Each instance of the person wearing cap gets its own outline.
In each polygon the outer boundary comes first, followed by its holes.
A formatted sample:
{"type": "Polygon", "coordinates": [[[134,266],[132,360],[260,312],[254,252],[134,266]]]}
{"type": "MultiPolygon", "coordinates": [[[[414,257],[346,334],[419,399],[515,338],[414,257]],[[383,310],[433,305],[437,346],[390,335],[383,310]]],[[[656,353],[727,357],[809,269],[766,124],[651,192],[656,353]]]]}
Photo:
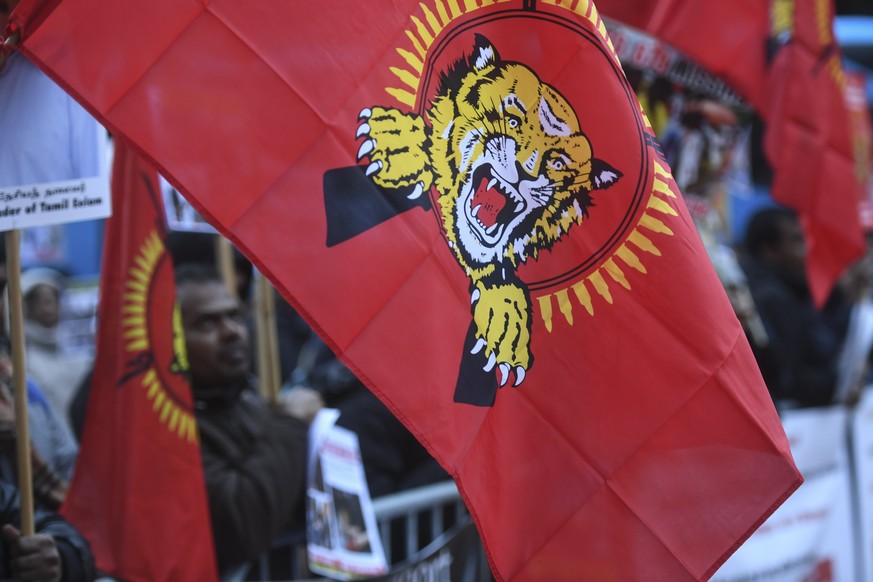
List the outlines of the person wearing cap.
{"type": "Polygon", "coordinates": [[[65,277],[59,272],[48,268],[39,267],[26,270],[22,275],[21,283],[23,299],[27,370],[28,375],[40,388],[55,411],[69,428],[69,406],[77,387],[92,366],[92,358],[89,354],[77,353],[64,349],[59,332],[61,298],[64,288],[65,277]]]}

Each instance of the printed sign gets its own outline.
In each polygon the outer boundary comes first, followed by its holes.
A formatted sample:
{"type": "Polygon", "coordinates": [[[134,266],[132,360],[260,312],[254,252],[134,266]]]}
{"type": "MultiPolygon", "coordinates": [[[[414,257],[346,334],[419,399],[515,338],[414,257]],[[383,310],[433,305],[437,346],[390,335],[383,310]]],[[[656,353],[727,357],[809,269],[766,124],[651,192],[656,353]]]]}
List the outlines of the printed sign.
{"type": "Polygon", "coordinates": [[[377,527],[361,458],[357,436],[350,431],[333,425],[337,417],[336,411],[322,410],[310,428],[310,457],[309,484],[307,494],[307,539],[309,567],[312,572],[343,580],[347,580],[384,574],[388,569],[377,527]]]}

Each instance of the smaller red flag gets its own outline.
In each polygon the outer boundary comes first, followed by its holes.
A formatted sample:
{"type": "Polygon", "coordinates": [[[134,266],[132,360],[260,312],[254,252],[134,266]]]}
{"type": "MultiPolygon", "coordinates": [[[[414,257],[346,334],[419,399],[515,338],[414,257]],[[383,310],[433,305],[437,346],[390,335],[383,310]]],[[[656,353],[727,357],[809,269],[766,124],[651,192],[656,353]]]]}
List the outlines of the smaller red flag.
{"type": "Polygon", "coordinates": [[[862,180],[857,176],[850,111],[846,97],[847,79],[840,61],[840,52],[832,32],[832,2],[817,2],[798,0],[783,27],[789,40],[777,48],[768,71],[765,117],[768,126],[764,146],[769,161],[776,170],[772,186],[772,198],[798,211],[808,246],[807,274],[812,294],[818,305],[823,305],[836,281],[850,264],[864,253],[865,245],[857,203],[862,197],[862,180]]]}
{"type": "Polygon", "coordinates": [[[597,0],[604,16],[644,30],[692,58],[708,71],[724,79],[759,112],[766,123],[765,150],[774,174],[771,197],[798,212],[809,249],[807,273],[812,293],[819,306],[824,303],[835,281],[863,251],[864,244],[857,203],[861,182],[855,177],[850,117],[844,96],[846,78],[832,31],[833,0],[800,0],[782,1],[741,0],[721,1],[661,0],[597,0]]]}
{"type": "Polygon", "coordinates": [[[100,570],[131,581],[216,580],[217,574],[192,397],[186,378],[187,360],[175,294],[172,263],[164,245],[165,221],[156,172],[123,143],[116,144],[112,186],[114,215],[107,221],[103,259],[98,350],[79,460],[62,513],[84,533],[91,543],[100,570]]]}
{"type": "Polygon", "coordinates": [[[855,173],[861,184],[861,197],[859,201],[859,211],[862,227],[867,231],[873,230],[873,122],[867,102],[866,80],[862,74],[854,72],[847,72],[846,102],[851,116],[852,137],[853,149],[855,156],[855,173]]]}

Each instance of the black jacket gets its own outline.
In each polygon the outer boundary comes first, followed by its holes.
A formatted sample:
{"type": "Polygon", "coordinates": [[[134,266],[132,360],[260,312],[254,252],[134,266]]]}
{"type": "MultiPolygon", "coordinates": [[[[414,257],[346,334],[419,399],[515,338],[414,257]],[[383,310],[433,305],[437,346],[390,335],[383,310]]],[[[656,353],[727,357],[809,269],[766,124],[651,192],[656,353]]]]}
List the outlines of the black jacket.
{"type": "Polygon", "coordinates": [[[281,532],[298,520],[302,524],[305,487],[307,427],[301,421],[281,413],[271,411],[263,400],[251,390],[244,390],[240,393],[232,391],[206,399],[195,392],[196,415],[200,433],[202,457],[218,565],[222,572],[257,558],[281,532]]]}
{"type": "Polygon", "coordinates": [[[822,310],[815,308],[805,278],[748,257],[742,264],[757,308],[770,336],[771,347],[777,370],[768,380],[768,386],[775,399],[791,401],[799,406],[822,406],[830,403],[833,399],[837,377],[837,362],[847,327],[847,311],[840,295],[835,294],[822,310]]]}

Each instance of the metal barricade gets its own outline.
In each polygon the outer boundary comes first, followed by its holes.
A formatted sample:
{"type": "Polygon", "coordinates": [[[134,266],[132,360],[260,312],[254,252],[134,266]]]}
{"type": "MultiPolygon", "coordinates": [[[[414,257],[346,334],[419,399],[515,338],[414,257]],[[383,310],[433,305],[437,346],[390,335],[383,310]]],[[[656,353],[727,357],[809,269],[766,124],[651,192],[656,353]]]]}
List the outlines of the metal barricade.
{"type": "MultiPolygon", "coordinates": [[[[418,553],[459,521],[470,519],[468,512],[453,481],[447,481],[381,497],[373,500],[373,507],[388,565],[394,565],[415,560],[418,553]]],[[[283,533],[276,541],[269,551],[227,580],[252,580],[267,581],[281,579],[288,580],[288,572],[294,580],[313,579],[306,566],[306,543],[305,532],[300,528],[283,533]]],[[[484,582],[493,580],[483,554],[480,561],[481,567],[477,580],[484,582]]]]}

